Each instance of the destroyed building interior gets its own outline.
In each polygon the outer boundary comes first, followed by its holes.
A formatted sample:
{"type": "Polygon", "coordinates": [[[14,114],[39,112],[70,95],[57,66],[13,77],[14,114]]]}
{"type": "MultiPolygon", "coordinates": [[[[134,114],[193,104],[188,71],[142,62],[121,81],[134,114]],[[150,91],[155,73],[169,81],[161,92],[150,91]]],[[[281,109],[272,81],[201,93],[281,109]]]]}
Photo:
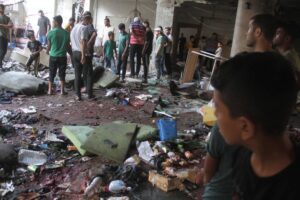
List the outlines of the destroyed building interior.
{"type": "Polygon", "coordinates": [[[300,199],[300,192],[294,186],[300,184],[300,155],[297,150],[300,143],[300,1],[296,0],[46,0],[0,0],[0,200],[36,200],[41,199],[70,200],[89,199],[129,200],[252,199],[300,199]],[[291,176],[295,177],[282,188],[272,183],[273,178],[282,183],[291,176]],[[244,151],[250,152],[247,164],[240,165],[248,156],[240,157],[244,151]],[[247,165],[251,171],[251,175],[237,168],[247,165]]]}

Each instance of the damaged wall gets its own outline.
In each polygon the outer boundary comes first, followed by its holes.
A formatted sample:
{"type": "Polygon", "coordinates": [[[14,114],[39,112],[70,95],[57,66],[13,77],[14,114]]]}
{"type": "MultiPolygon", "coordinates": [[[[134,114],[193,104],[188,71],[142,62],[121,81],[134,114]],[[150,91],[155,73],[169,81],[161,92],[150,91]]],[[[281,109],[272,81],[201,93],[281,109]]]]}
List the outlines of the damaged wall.
{"type": "MultiPolygon", "coordinates": [[[[91,7],[98,9],[93,9],[95,27],[99,30],[103,29],[104,23],[104,19],[106,15],[110,18],[112,26],[114,26],[117,31],[118,23],[125,23],[127,29],[130,22],[134,18],[135,0],[122,0],[121,4],[119,0],[99,0],[97,1],[91,1],[91,7]]],[[[155,27],[154,26],[156,11],[156,4],[154,1],[146,0],[139,0],[137,5],[137,9],[141,14],[142,20],[149,20],[151,27],[155,27]]]]}

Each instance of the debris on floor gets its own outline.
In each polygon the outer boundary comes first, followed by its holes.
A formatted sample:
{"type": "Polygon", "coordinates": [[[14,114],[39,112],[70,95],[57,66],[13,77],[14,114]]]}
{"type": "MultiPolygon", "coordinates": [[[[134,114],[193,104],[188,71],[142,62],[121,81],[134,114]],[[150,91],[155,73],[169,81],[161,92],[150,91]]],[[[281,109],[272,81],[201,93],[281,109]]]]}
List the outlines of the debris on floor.
{"type": "MultiPolygon", "coordinates": [[[[75,101],[73,95],[74,71],[68,66],[68,96],[48,96],[44,95],[34,96],[42,92],[44,81],[48,79],[48,69],[40,70],[38,78],[25,74],[23,66],[15,62],[7,62],[4,68],[7,72],[0,74],[0,88],[4,88],[0,95],[0,162],[0,199],[76,199],[101,199],[105,200],[154,199],[158,196],[164,199],[195,199],[199,198],[199,192],[203,187],[195,184],[195,178],[203,164],[203,160],[206,152],[206,139],[212,125],[216,122],[214,115],[214,109],[210,101],[212,97],[212,92],[205,89],[205,82],[199,84],[195,82],[180,84],[176,81],[170,81],[167,77],[160,81],[150,78],[146,84],[135,78],[126,78],[125,83],[118,83],[119,77],[104,68],[95,67],[96,74],[94,78],[95,85],[94,92],[97,98],[92,101],[75,101]]],[[[299,135],[299,131],[294,131],[295,135],[299,135]]],[[[298,130],[291,126],[291,130],[298,130]]]]}

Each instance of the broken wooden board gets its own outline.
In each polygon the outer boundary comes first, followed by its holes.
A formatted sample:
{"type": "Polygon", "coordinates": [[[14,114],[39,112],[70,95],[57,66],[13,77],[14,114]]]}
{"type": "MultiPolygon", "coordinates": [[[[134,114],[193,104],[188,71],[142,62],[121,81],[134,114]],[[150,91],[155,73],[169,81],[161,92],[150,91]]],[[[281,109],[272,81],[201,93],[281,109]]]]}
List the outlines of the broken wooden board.
{"type": "Polygon", "coordinates": [[[95,88],[99,88],[100,87],[105,88],[109,87],[115,83],[115,82],[120,78],[111,71],[107,69],[106,68],[103,74],[100,78],[94,85],[95,88]]]}
{"type": "Polygon", "coordinates": [[[125,160],[128,153],[129,148],[133,140],[137,133],[137,126],[134,124],[112,123],[108,123],[110,124],[105,124],[95,128],[94,133],[90,135],[85,143],[81,147],[87,151],[93,153],[97,155],[101,155],[109,159],[116,161],[117,163],[121,163],[125,160]]]}
{"type": "Polygon", "coordinates": [[[82,145],[87,141],[88,137],[89,136],[93,133],[94,129],[87,126],[63,126],[62,131],[63,134],[74,144],[81,155],[83,156],[87,154],[87,152],[86,150],[81,148],[82,145]]]}
{"type": "Polygon", "coordinates": [[[189,50],[188,55],[184,69],[183,75],[181,79],[181,83],[183,83],[192,82],[193,80],[194,74],[196,70],[198,63],[198,59],[199,55],[192,53],[192,51],[199,51],[199,48],[194,48],[189,50]]]}

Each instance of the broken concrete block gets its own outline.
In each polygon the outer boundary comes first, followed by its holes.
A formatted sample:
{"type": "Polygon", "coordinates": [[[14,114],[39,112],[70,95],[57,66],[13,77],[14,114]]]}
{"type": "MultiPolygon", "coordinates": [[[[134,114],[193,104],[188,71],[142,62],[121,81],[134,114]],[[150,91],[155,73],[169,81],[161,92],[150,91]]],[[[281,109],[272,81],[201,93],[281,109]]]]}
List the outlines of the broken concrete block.
{"type": "Polygon", "coordinates": [[[87,126],[64,126],[63,125],[62,132],[76,147],[80,154],[84,156],[87,153],[86,150],[82,149],[81,146],[86,142],[89,135],[93,133],[94,129],[87,126]]]}
{"type": "MultiPolygon", "coordinates": [[[[21,63],[25,65],[31,53],[29,49],[27,48],[23,49],[25,50],[17,50],[13,51],[11,55],[11,59],[21,63]]],[[[49,59],[50,59],[49,55],[47,55],[45,50],[42,50],[40,53],[40,64],[44,65],[45,66],[49,66],[49,59]]]]}
{"type": "Polygon", "coordinates": [[[101,155],[107,158],[115,161],[121,164],[125,159],[128,153],[128,151],[133,139],[136,135],[137,130],[137,126],[133,124],[128,124],[108,123],[110,124],[105,124],[96,128],[94,132],[88,138],[88,139],[81,147],[87,151],[93,153],[97,155],[101,155]]]}
{"type": "Polygon", "coordinates": [[[46,55],[46,51],[44,50],[43,49],[40,53],[40,64],[44,65],[45,66],[49,66],[49,61],[50,57],[47,53],[46,55]]]}
{"type": "Polygon", "coordinates": [[[42,94],[46,92],[47,90],[47,83],[35,77],[23,72],[18,72],[10,71],[12,72],[7,72],[0,75],[0,89],[4,89],[12,92],[19,93],[27,95],[31,95],[42,94]]]}
{"type": "Polygon", "coordinates": [[[94,85],[94,87],[98,88],[100,87],[105,88],[109,87],[119,79],[120,78],[111,71],[107,69],[106,68],[103,74],[100,78],[94,85]]]}
{"type": "Polygon", "coordinates": [[[24,55],[17,51],[13,51],[11,54],[11,59],[16,61],[25,65],[28,59],[29,58],[25,55],[24,55]]]}

